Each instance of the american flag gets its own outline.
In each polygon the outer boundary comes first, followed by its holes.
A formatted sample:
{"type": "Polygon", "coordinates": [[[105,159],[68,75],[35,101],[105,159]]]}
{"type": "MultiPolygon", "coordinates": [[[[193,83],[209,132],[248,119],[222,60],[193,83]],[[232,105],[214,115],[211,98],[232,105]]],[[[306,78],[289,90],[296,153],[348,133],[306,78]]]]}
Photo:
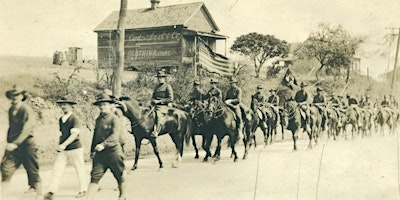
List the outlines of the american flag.
{"type": "Polygon", "coordinates": [[[235,71],[234,64],[233,62],[226,57],[217,53],[213,52],[211,48],[207,45],[205,41],[200,38],[199,39],[199,61],[201,68],[202,68],[210,72],[216,73],[225,76],[233,76],[235,71]]]}

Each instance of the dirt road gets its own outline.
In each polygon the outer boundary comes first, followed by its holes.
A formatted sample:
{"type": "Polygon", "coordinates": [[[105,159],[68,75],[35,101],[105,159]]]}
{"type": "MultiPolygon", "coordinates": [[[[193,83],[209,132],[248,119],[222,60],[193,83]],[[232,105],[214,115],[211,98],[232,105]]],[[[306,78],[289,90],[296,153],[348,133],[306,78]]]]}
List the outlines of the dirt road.
{"type": "MultiPolygon", "coordinates": [[[[193,159],[193,152],[187,152],[178,168],[171,168],[172,155],[162,155],[166,167],[160,172],[157,167],[157,162],[154,156],[145,157],[139,161],[139,169],[127,175],[128,189],[128,199],[166,199],[182,200],[191,199],[227,199],[231,200],[272,199],[282,200],[291,199],[324,199],[356,200],[373,199],[400,199],[398,190],[397,135],[392,135],[383,137],[375,135],[370,138],[349,140],[330,141],[325,144],[326,140],[323,136],[321,143],[312,150],[306,151],[307,140],[299,141],[299,151],[292,152],[292,142],[276,143],[266,148],[260,146],[251,150],[249,158],[235,163],[229,157],[230,151],[226,150],[222,151],[222,159],[217,163],[210,162],[206,163],[193,159]],[[319,177],[318,196],[316,194],[318,176],[319,177]],[[324,148],[323,158],[320,163],[321,153],[324,148]]],[[[61,200],[74,199],[73,195],[77,193],[78,185],[73,168],[69,167],[65,174],[57,198],[61,200]]],[[[22,192],[27,189],[25,172],[20,169],[14,177],[11,183],[11,194],[9,199],[30,199],[34,196],[22,192]]],[[[100,184],[102,189],[98,193],[97,198],[106,200],[117,199],[116,182],[108,172],[100,184]]],[[[42,169],[41,173],[45,187],[49,182],[51,174],[50,169],[42,169]]],[[[132,167],[132,161],[126,161],[128,168],[132,167]]],[[[239,154],[243,155],[243,149],[239,146],[239,154]]],[[[89,175],[90,167],[89,163],[86,169],[89,175]]]]}

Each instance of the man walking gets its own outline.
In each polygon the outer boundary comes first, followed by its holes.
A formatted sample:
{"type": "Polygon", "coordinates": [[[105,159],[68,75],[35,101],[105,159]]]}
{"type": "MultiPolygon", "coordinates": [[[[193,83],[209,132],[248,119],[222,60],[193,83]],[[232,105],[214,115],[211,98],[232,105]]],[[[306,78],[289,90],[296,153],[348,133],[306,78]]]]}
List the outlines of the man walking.
{"type": "Polygon", "coordinates": [[[6,97],[11,100],[11,106],[9,110],[9,127],[7,135],[6,151],[1,163],[2,184],[1,187],[3,192],[0,196],[3,199],[7,199],[7,194],[5,194],[8,190],[9,183],[13,174],[14,174],[17,168],[22,164],[26,171],[30,180],[29,182],[35,189],[37,194],[36,199],[42,199],[42,185],[40,175],[39,177],[38,150],[35,141],[34,142],[32,132],[35,116],[30,106],[24,103],[27,98],[26,91],[14,86],[13,89],[6,92],[6,97]]]}
{"type": "Polygon", "coordinates": [[[80,140],[79,135],[81,131],[81,122],[79,118],[73,113],[73,107],[76,103],[67,97],[63,97],[56,102],[60,107],[64,114],[59,120],[59,129],[61,133],[57,150],[58,153],[54,163],[53,176],[50,185],[49,192],[45,196],[45,200],[49,200],[53,199],[54,194],[57,192],[60,181],[68,160],[73,164],[79,180],[80,188],[79,193],[74,197],[81,198],[85,196],[87,187],[84,160],[84,151],[81,144],[80,140]]]}
{"type": "Polygon", "coordinates": [[[109,95],[102,93],[93,104],[99,107],[100,111],[100,115],[96,120],[94,133],[91,148],[91,156],[93,159],[93,164],[91,174],[91,179],[88,191],[87,199],[89,200],[98,199],[94,197],[97,192],[99,182],[108,169],[112,172],[118,184],[119,192],[119,200],[126,200],[125,192],[126,192],[124,173],[125,168],[122,148],[120,142],[120,121],[118,116],[114,113],[112,104],[114,101],[109,95]]]}

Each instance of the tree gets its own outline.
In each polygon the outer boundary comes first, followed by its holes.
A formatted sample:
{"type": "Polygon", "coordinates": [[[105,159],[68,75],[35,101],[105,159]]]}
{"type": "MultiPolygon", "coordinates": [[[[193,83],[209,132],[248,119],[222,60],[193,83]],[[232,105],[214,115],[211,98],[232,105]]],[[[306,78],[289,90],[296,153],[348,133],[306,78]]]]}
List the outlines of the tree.
{"type": "Polygon", "coordinates": [[[117,53],[118,65],[114,70],[114,74],[112,91],[114,96],[119,97],[121,96],[122,88],[122,75],[124,68],[124,58],[125,54],[124,50],[125,32],[124,24],[128,0],[121,0],[121,4],[118,23],[117,32],[117,42],[118,40],[117,47],[117,53]]]}
{"type": "Polygon", "coordinates": [[[261,68],[266,61],[271,58],[278,57],[284,57],[288,55],[289,47],[286,41],[278,39],[271,35],[265,35],[253,32],[254,33],[249,33],[241,36],[237,38],[231,48],[231,52],[236,52],[248,58],[253,62],[256,75],[258,79],[260,72],[261,68]]]}
{"type": "Polygon", "coordinates": [[[329,24],[321,23],[314,32],[310,33],[309,37],[295,50],[295,56],[301,59],[307,58],[308,59],[314,58],[318,61],[320,65],[316,73],[316,79],[319,80],[319,72],[324,68],[329,68],[336,69],[345,68],[349,69],[351,62],[360,44],[362,43],[363,39],[359,38],[352,37],[341,25],[336,26],[332,26],[329,24]]]}

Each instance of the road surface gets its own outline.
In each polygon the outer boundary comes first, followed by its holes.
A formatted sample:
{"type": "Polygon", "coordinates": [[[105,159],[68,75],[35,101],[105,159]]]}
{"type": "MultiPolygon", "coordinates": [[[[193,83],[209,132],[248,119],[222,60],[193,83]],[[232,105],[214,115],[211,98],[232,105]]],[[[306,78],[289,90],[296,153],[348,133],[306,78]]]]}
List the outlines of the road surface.
{"type": "MultiPolygon", "coordinates": [[[[288,141],[274,144],[265,148],[261,146],[251,150],[248,159],[235,163],[229,157],[230,151],[226,149],[222,151],[222,159],[215,164],[211,161],[204,163],[193,158],[194,152],[186,152],[178,168],[172,168],[173,155],[162,155],[165,167],[159,172],[156,156],[148,156],[139,160],[139,169],[127,175],[128,190],[127,195],[129,200],[137,199],[174,200],[207,200],[212,199],[225,200],[249,200],[256,199],[260,200],[313,199],[328,199],[353,200],[376,199],[385,200],[400,199],[398,190],[397,135],[391,135],[381,136],[375,135],[369,138],[349,140],[327,141],[323,136],[320,144],[311,150],[306,150],[307,140],[299,141],[298,152],[292,152],[292,142],[288,141]],[[317,188],[318,179],[318,193],[317,188]]],[[[66,171],[58,193],[55,199],[64,200],[71,200],[78,191],[78,182],[73,168],[69,167],[66,171]]],[[[22,193],[27,189],[25,172],[20,168],[12,179],[9,199],[32,199],[34,195],[22,193]]],[[[100,183],[102,189],[98,193],[96,199],[105,200],[117,199],[116,182],[109,171],[100,183]]],[[[51,174],[50,166],[41,170],[45,191],[50,180],[51,174]]],[[[132,165],[132,161],[126,161],[128,170],[132,165]]],[[[239,146],[239,155],[243,155],[243,147],[239,146]]],[[[90,171],[90,162],[86,168],[88,175],[90,171]]]]}

